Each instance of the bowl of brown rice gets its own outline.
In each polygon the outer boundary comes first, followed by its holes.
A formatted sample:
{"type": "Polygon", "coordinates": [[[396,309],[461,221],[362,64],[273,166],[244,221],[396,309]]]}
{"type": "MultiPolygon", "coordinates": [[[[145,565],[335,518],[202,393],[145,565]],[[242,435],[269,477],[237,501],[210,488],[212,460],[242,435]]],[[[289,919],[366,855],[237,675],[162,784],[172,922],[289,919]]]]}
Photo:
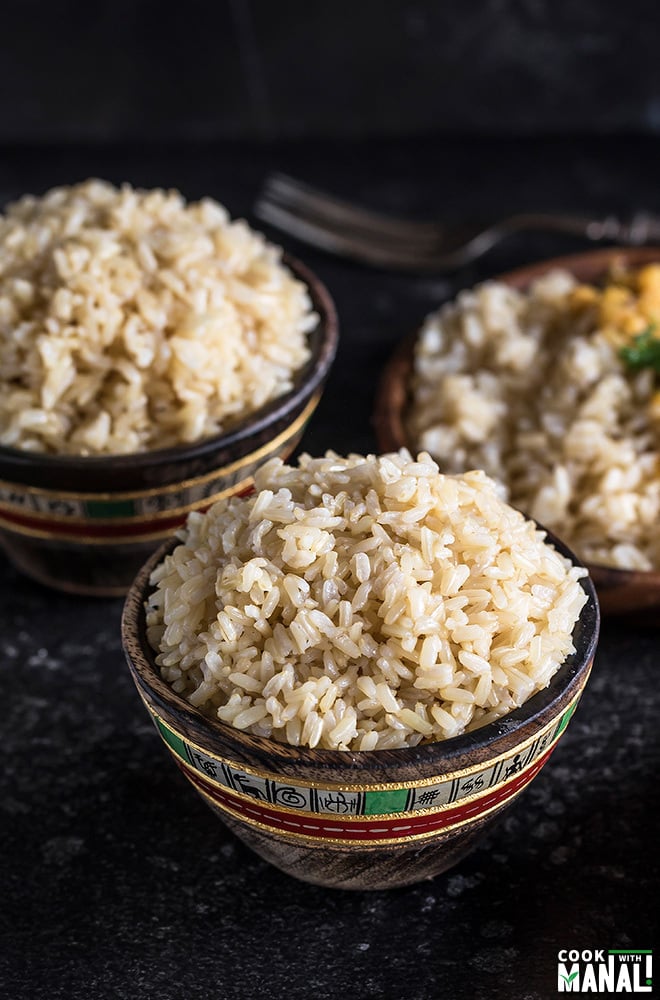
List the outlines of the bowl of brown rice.
{"type": "Polygon", "coordinates": [[[220,497],[250,491],[257,466],[273,456],[287,456],[296,446],[319,401],[336,352],[338,333],[336,311],[328,291],[313,273],[211,198],[188,203],[178,191],[144,190],[94,179],[21,199],[5,208],[0,222],[0,544],[19,570],[47,585],[81,594],[123,596],[145,558],[196,510],[202,510],[220,497]]]}
{"type": "Polygon", "coordinates": [[[599,604],[588,572],[564,544],[504,501],[497,485],[481,472],[444,476],[430,456],[402,451],[376,455],[301,455],[295,465],[274,458],[257,471],[252,495],[222,499],[204,513],[192,513],[181,530],[146,561],[125,599],[121,628],[125,657],[140,696],[172,760],[217,816],[248,846],[282,870],[304,881],[338,888],[375,889],[411,884],[458,864],[537,775],[563,735],[589,677],[599,633],[599,604]]]}
{"type": "Polygon", "coordinates": [[[536,263],[464,290],[426,317],[419,330],[402,342],[385,367],[377,394],[374,422],[379,447],[427,450],[447,473],[480,468],[500,483],[509,502],[560,536],[591,570],[604,614],[628,614],[653,623],[660,608],[660,248],[600,250],[536,263]]]}

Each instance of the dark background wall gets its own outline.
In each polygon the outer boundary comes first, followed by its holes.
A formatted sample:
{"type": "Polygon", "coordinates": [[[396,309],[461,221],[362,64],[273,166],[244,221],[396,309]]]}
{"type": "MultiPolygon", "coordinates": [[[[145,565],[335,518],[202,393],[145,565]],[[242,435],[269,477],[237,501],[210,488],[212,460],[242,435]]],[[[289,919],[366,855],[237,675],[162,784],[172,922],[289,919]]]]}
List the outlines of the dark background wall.
{"type": "Polygon", "coordinates": [[[382,0],[180,0],[175,4],[159,0],[5,0],[0,9],[0,143],[280,139],[314,136],[412,135],[446,132],[512,134],[632,131],[647,134],[660,132],[660,18],[658,0],[382,0]]]}

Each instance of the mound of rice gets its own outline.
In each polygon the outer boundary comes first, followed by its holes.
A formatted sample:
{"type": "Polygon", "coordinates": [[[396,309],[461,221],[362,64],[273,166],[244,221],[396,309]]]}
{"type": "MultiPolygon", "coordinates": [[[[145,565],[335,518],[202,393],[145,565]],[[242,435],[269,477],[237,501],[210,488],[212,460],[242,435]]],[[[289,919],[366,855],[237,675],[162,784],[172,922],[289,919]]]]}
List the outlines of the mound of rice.
{"type": "Polygon", "coordinates": [[[177,191],[145,191],[94,180],[52,190],[42,197],[27,196],[9,206],[0,218],[0,444],[30,451],[88,455],[134,452],[192,442],[219,432],[291,387],[293,375],[309,358],[307,334],[316,321],[306,289],[281,262],[280,251],[242,221],[231,221],[224,207],[209,199],[188,205],[177,191]]]}
{"type": "Polygon", "coordinates": [[[353,751],[398,747],[451,737],[500,717],[544,687],[572,649],[572,631],[587,597],[578,580],[586,573],[559,554],[534,525],[502,500],[494,483],[481,472],[445,477],[426,453],[414,459],[404,450],[384,456],[301,456],[296,467],[272,459],[258,471],[254,496],[217,502],[206,514],[192,513],[176,547],[153,572],[147,608],[148,637],[164,680],[204,713],[252,733],[292,744],[353,751]]]}
{"type": "Polygon", "coordinates": [[[660,397],[653,369],[633,371],[622,362],[617,331],[604,329],[594,308],[575,308],[576,280],[559,269],[541,278],[525,294],[494,280],[461,293],[458,298],[427,317],[417,341],[407,426],[408,439],[414,448],[428,451],[449,474],[480,467],[504,487],[507,500],[561,537],[584,562],[633,569],[660,569],[660,397]]]}

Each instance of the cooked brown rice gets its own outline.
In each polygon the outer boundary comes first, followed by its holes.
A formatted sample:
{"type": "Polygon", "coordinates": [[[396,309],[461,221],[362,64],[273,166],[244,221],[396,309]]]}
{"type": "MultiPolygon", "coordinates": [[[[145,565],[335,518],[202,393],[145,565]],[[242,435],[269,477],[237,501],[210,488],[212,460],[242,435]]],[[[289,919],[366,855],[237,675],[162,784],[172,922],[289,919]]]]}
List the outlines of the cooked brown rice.
{"type": "Polygon", "coordinates": [[[200,711],[243,730],[288,743],[347,750],[400,747],[454,736],[502,716],[544,687],[573,648],[571,634],[587,596],[578,581],[584,574],[546,542],[544,533],[501,499],[495,484],[481,472],[444,476],[426,453],[414,458],[403,451],[381,456],[302,456],[294,467],[273,459],[256,474],[256,491],[250,498],[220,500],[206,514],[192,513],[176,547],[153,572],[147,608],[148,637],[164,679],[200,711]]]}
{"type": "Polygon", "coordinates": [[[0,444],[32,451],[89,455],[131,452],[193,442],[220,431],[291,387],[293,375],[310,357],[306,335],[316,320],[306,288],[281,262],[280,251],[242,221],[232,221],[223,206],[210,199],[187,204],[177,191],[143,190],[93,180],[51,190],[42,197],[27,196],[10,205],[0,219],[0,444]]]}
{"type": "Polygon", "coordinates": [[[584,562],[647,570],[660,567],[660,400],[653,370],[630,371],[622,361],[615,331],[602,329],[593,310],[576,311],[568,306],[577,284],[571,275],[559,269],[536,281],[526,294],[494,280],[466,291],[427,318],[417,343],[407,425],[409,438],[415,447],[429,451],[446,473],[480,467],[504,487],[507,500],[562,537],[584,562]]]}

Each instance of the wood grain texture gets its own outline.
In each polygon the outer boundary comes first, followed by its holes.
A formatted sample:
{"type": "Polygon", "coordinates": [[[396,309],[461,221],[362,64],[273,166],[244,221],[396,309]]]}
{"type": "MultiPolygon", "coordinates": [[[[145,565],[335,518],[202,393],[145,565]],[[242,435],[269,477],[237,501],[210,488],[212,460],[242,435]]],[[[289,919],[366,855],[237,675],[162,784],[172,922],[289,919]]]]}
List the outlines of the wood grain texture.
{"type": "MultiPolygon", "coordinates": [[[[414,354],[418,333],[417,329],[402,340],[383,369],[375,397],[373,423],[379,449],[383,451],[397,450],[403,446],[415,451],[406,426],[406,415],[411,403],[410,385],[413,371],[414,354]]],[[[603,616],[624,616],[643,625],[656,625],[660,623],[660,573],[618,569],[594,564],[588,566],[597,590],[603,616]]],[[[616,261],[634,267],[660,260],[660,247],[641,247],[637,248],[607,248],[563,256],[521,267],[494,278],[522,291],[550,269],[558,267],[568,270],[582,282],[598,282],[616,261]]]]}
{"type": "Polygon", "coordinates": [[[211,806],[218,817],[239,839],[266,861],[301,881],[334,889],[365,891],[399,888],[432,878],[454,867],[475,848],[507,807],[503,806],[486,819],[475,821],[468,830],[463,829],[445,834],[432,842],[401,847],[341,848],[328,846],[321,849],[288,843],[283,839],[279,840],[239,822],[220,810],[211,806]]]}

